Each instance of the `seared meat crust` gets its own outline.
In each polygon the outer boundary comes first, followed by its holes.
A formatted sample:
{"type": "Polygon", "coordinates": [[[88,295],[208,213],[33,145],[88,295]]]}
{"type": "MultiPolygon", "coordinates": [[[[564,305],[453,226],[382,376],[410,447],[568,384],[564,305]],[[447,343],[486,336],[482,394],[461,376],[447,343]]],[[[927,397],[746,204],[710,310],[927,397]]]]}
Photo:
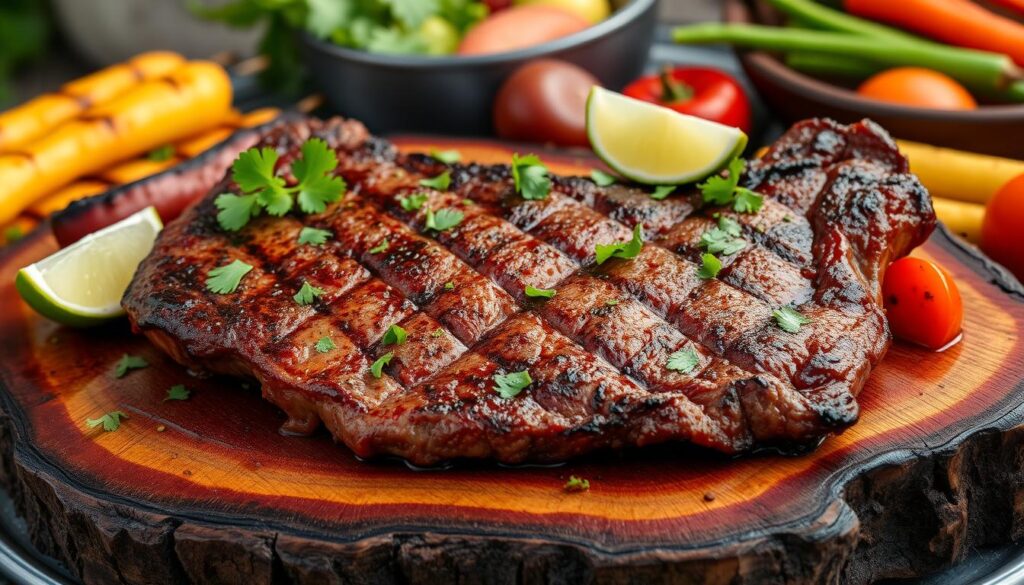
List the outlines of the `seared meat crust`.
{"type": "Polygon", "coordinates": [[[425,155],[403,155],[353,120],[294,122],[264,139],[281,153],[285,169],[306,139],[318,135],[336,149],[350,193],[319,216],[257,219],[236,235],[218,228],[213,198],[236,187],[227,180],[164,231],[123,299],[132,324],[181,363],[219,373],[257,378],[265,398],[287,412],[286,433],[308,434],[321,423],[359,456],[394,455],[423,466],[457,458],[492,458],[503,462],[558,461],[598,449],[687,441],[728,453],[745,452],[759,445],[813,442],[856,421],[856,395],[890,343],[878,286],[886,265],[926,240],[936,223],[930,199],[887,134],[869,121],[845,127],[823,119],[797,124],[748,169],[742,183],[766,196],[764,208],[756,216],[701,206],[695,193],[656,202],[640,189],[622,186],[600,188],[587,179],[555,177],[551,197],[531,202],[516,195],[508,166],[446,165],[425,155]],[[715,225],[716,212],[737,220],[751,246],[724,259],[719,278],[703,281],[697,275],[701,235],[715,225]],[[593,264],[594,245],[629,239],[634,224],[644,224],[648,241],[638,258],[593,264]],[[255,266],[234,295],[214,295],[204,287],[208,271],[236,259],[255,266]],[[528,369],[534,383],[512,400],[494,392],[494,375],[528,369]],[[457,227],[440,233],[424,230],[426,209],[456,208],[466,215],[457,227]],[[795,333],[785,333],[772,321],[772,310],[789,304],[813,320],[795,333]],[[687,347],[696,351],[700,362],[688,375],[665,368],[670,354],[687,347]],[[334,237],[321,248],[296,243],[303,225],[330,230],[334,237]],[[291,297],[307,281],[326,292],[313,306],[299,306],[291,297]],[[392,323],[408,330],[407,344],[382,347],[381,337],[392,323]],[[450,190],[441,193],[418,184],[447,170],[453,176],[450,190]],[[379,380],[370,374],[369,364],[391,350],[395,356],[379,380]],[[417,211],[403,210],[399,197],[427,193],[427,203],[417,211]],[[558,290],[550,300],[526,298],[525,286],[558,290]],[[321,354],[313,347],[325,335],[338,347],[321,354]]]}

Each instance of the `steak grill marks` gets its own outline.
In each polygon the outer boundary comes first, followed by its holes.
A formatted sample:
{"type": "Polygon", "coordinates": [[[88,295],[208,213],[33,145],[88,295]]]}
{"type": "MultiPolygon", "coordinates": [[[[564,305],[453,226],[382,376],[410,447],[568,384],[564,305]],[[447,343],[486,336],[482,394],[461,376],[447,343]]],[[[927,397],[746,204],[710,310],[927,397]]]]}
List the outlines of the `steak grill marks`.
{"type": "Polygon", "coordinates": [[[701,281],[696,275],[700,236],[716,224],[709,215],[695,214],[696,196],[657,202],[637,190],[615,186],[603,190],[583,179],[556,179],[553,193],[543,202],[517,198],[506,166],[445,166],[425,156],[400,156],[353,121],[295,125],[269,140],[284,147],[286,165],[312,131],[338,150],[340,170],[352,190],[344,202],[305,222],[336,234],[322,249],[296,244],[302,224],[296,218],[260,219],[235,236],[217,228],[211,195],[166,230],[133,282],[124,302],[134,325],[182,362],[229,374],[254,374],[263,384],[263,395],[289,413],[285,431],[308,434],[321,422],[359,455],[394,454],[423,466],[458,457],[491,457],[507,462],[560,460],[598,448],[686,440],[727,452],[739,452],[765,442],[812,441],[857,419],[856,393],[889,344],[887,328],[878,303],[877,283],[885,264],[925,239],[935,223],[927,197],[885,135],[868,122],[846,128],[820,120],[796,126],[748,173],[747,184],[770,196],[757,216],[710,209],[739,221],[751,246],[725,260],[719,279],[701,281]],[[256,266],[235,295],[213,296],[201,284],[208,270],[236,258],[256,266]],[[652,239],[636,259],[592,266],[594,245],[628,239],[639,221],[652,239]],[[501,399],[493,390],[494,374],[528,369],[535,383],[513,400],[501,399]],[[785,334],[772,325],[771,310],[791,303],[814,320],[797,334],[785,334]],[[424,233],[426,209],[457,209],[466,215],[457,227],[442,233],[424,233]],[[691,347],[701,359],[689,374],[666,369],[669,355],[691,347]],[[316,304],[300,308],[290,297],[306,280],[326,292],[316,304]],[[396,322],[409,332],[407,344],[381,347],[381,335],[396,322]],[[436,192],[418,184],[448,169],[454,176],[450,192],[436,192]],[[418,211],[403,210],[398,198],[424,192],[429,199],[418,211]],[[394,357],[379,380],[369,374],[369,363],[391,351],[394,357]],[[527,299],[525,286],[558,290],[551,300],[527,299]],[[338,348],[322,355],[313,346],[326,335],[338,348]],[[811,166],[795,164],[793,156],[814,161],[811,166]]]}

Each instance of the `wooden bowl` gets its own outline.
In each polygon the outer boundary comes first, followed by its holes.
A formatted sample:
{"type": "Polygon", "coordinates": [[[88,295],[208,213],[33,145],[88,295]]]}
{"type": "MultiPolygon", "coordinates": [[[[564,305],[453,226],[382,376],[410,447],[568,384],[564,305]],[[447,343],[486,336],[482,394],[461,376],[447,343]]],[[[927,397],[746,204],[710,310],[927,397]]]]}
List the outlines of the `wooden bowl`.
{"type": "MultiPolygon", "coordinates": [[[[774,55],[760,51],[740,51],[739,58],[745,71],[763,98],[779,116],[789,122],[810,117],[826,116],[847,124],[866,117],[879,123],[899,138],[965,150],[1014,158],[1024,158],[1024,147],[1020,138],[1024,133],[1024,105],[984,105],[973,111],[949,111],[918,108],[869,100],[860,96],[852,89],[809,76],[788,67],[774,55]]],[[[777,25],[782,21],[777,12],[761,0],[725,0],[725,18],[727,22],[777,25]]]]}

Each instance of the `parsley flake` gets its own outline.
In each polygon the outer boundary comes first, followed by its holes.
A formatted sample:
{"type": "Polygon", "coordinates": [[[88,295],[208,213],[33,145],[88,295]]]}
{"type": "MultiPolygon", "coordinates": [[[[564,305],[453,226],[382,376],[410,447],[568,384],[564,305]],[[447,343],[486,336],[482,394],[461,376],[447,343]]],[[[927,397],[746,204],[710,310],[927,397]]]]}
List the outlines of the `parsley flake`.
{"type": "Polygon", "coordinates": [[[589,490],[590,486],[589,480],[572,475],[564,485],[563,487],[564,491],[572,493],[585,491],[589,490]]]}
{"type": "Polygon", "coordinates": [[[306,306],[311,304],[325,294],[324,290],[312,285],[307,281],[304,281],[303,285],[297,293],[292,297],[299,306],[306,306]]]}
{"type": "Polygon", "coordinates": [[[667,185],[665,186],[658,186],[653,193],[649,194],[651,199],[660,201],[666,199],[670,195],[676,191],[677,186],[671,185],[667,185]]]}
{"type": "Polygon", "coordinates": [[[382,372],[383,368],[390,363],[394,356],[394,352],[388,352],[379,358],[371,364],[370,370],[373,376],[378,379],[382,377],[382,372]]]}
{"type": "Polygon", "coordinates": [[[455,285],[453,281],[449,281],[444,284],[444,290],[448,291],[452,291],[455,289],[455,285]]]}
{"type": "Polygon", "coordinates": [[[332,235],[331,231],[309,227],[303,227],[300,232],[298,242],[301,245],[322,246],[332,235]]]}
{"type": "Polygon", "coordinates": [[[206,286],[208,290],[216,294],[230,294],[235,292],[239,286],[242,280],[253,268],[252,266],[239,260],[235,260],[227,265],[209,270],[206,286]]]}
{"type": "Polygon", "coordinates": [[[787,306],[773,311],[772,316],[775,321],[780,328],[789,333],[797,333],[802,325],[810,324],[813,321],[792,308],[787,306]]]}
{"type": "Polygon", "coordinates": [[[711,279],[716,277],[722,268],[722,264],[720,260],[712,254],[708,253],[702,254],[702,265],[698,271],[698,276],[702,279],[711,279]]]}
{"type": "Polygon", "coordinates": [[[399,198],[399,202],[404,211],[416,211],[420,209],[428,199],[428,195],[421,193],[400,197],[399,198]]]}
{"type": "Polygon", "coordinates": [[[735,158],[728,164],[728,175],[724,177],[717,175],[710,177],[698,186],[702,194],[703,202],[716,205],[731,206],[737,213],[757,213],[763,205],[763,197],[749,189],[739,186],[739,181],[747,162],[740,158],[735,158]]]}
{"type": "Polygon", "coordinates": [[[525,288],[525,296],[533,298],[553,298],[557,293],[557,291],[553,289],[542,289],[527,285],[525,288]]]}
{"type": "Polygon", "coordinates": [[[149,363],[141,357],[126,354],[116,363],[114,374],[116,378],[123,378],[129,371],[148,367],[149,363]]]}
{"type": "Polygon", "coordinates": [[[190,395],[190,391],[182,384],[172,386],[167,392],[167,396],[162,400],[165,402],[173,400],[187,400],[190,395]]]}
{"type": "Polygon", "coordinates": [[[461,158],[461,153],[457,150],[439,150],[435,149],[430,152],[430,156],[439,161],[440,162],[451,165],[460,162],[461,158]]]}
{"type": "Polygon", "coordinates": [[[147,154],[147,159],[154,162],[165,162],[172,159],[174,157],[175,151],[173,146],[169,144],[166,144],[151,151],[147,154]]]}
{"type": "Polygon", "coordinates": [[[420,185],[425,187],[432,188],[438,191],[447,191],[451,183],[451,176],[450,171],[445,171],[436,177],[429,179],[423,179],[419,181],[420,185]]]}
{"type": "Polygon", "coordinates": [[[369,252],[373,254],[377,254],[382,253],[388,250],[390,244],[388,239],[384,238],[380,243],[369,250],[369,252]]]}
{"type": "Polygon", "coordinates": [[[441,327],[436,328],[430,335],[434,338],[439,338],[443,336],[445,332],[445,330],[441,327]]]}
{"type": "Polygon", "coordinates": [[[392,324],[382,337],[381,343],[384,345],[401,345],[405,343],[407,339],[407,334],[406,330],[397,324],[392,324]]]}
{"type": "Polygon", "coordinates": [[[315,350],[319,353],[324,354],[336,349],[336,345],[330,337],[324,336],[316,342],[315,346],[315,350]]]}
{"type": "Polygon", "coordinates": [[[464,215],[461,211],[449,209],[442,209],[435,212],[428,208],[425,223],[425,228],[429,230],[434,230],[440,232],[446,231],[458,225],[464,219],[464,215]]]}
{"type": "Polygon", "coordinates": [[[598,169],[593,169],[590,173],[591,180],[599,187],[607,187],[614,184],[619,180],[615,176],[598,169]]]}
{"type": "Polygon", "coordinates": [[[494,390],[503,398],[508,399],[512,399],[533,382],[527,370],[519,372],[515,372],[502,375],[495,375],[493,379],[495,383],[494,390]]]}
{"type": "Polygon", "coordinates": [[[666,364],[666,368],[672,371],[676,371],[685,374],[691,373],[697,366],[700,362],[699,355],[693,347],[687,347],[687,348],[677,351],[670,355],[666,364]]]}
{"type": "Polygon", "coordinates": [[[521,157],[514,153],[512,168],[515,190],[519,194],[526,200],[543,200],[549,196],[552,186],[552,182],[550,178],[548,169],[537,156],[533,154],[521,157]]]}
{"type": "Polygon", "coordinates": [[[103,430],[106,432],[112,432],[117,430],[120,426],[122,418],[126,419],[130,418],[126,414],[120,411],[112,411],[102,415],[99,419],[87,419],[86,423],[89,428],[94,428],[102,425],[103,430]]]}
{"type": "Polygon", "coordinates": [[[643,241],[644,237],[642,224],[638,224],[634,227],[632,239],[627,242],[621,242],[610,244],[597,244],[595,250],[596,262],[599,266],[609,259],[613,257],[625,259],[631,259],[637,257],[643,248],[643,241]]]}

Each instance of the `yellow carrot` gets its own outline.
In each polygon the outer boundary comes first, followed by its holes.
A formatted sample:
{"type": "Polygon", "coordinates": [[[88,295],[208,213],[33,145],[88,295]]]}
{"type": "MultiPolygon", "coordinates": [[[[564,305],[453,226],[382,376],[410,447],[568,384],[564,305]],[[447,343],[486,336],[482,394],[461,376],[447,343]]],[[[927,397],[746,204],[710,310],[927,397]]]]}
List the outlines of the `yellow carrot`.
{"type": "Polygon", "coordinates": [[[27,209],[26,213],[39,219],[44,219],[52,213],[63,210],[72,202],[94,195],[105,192],[113,186],[109,182],[95,180],[83,180],[71,184],[39,200],[27,209]]]}
{"type": "Polygon", "coordinates": [[[966,152],[902,140],[898,141],[901,151],[909,158],[911,171],[917,175],[933,196],[980,204],[984,204],[1004,185],[1011,179],[1024,173],[1024,161],[1015,160],[966,152]]]}
{"type": "Polygon", "coordinates": [[[985,209],[983,205],[942,198],[933,197],[933,203],[937,217],[953,232],[973,243],[978,243],[980,240],[981,228],[985,213],[985,209]]]}
{"type": "Polygon", "coordinates": [[[160,161],[143,158],[132,160],[119,164],[98,173],[98,177],[111,183],[118,184],[131,183],[168,169],[181,162],[176,156],[160,161]]]}
{"type": "Polygon", "coordinates": [[[229,127],[219,127],[179,142],[175,146],[176,151],[182,158],[193,158],[199,155],[225,140],[233,134],[236,129],[229,127]]]}
{"type": "Polygon", "coordinates": [[[267,107],[253,110],[242,115],[239,126],[245,128],[255,127],[271,121],[280,116],[281,110],[277,108],[267,107]]]}

